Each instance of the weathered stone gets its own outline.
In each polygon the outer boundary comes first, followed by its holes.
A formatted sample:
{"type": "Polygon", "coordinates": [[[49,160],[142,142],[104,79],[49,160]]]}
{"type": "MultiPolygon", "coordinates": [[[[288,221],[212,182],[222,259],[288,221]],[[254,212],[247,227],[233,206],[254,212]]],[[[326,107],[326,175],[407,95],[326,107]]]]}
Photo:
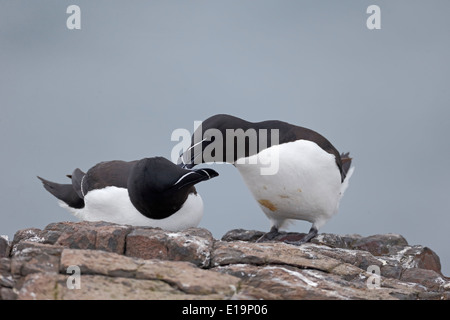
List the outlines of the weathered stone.
{"type": "Polygon", "coordinates": [[[240,280],[238,278],[231,276],[224,277],[219,273],[212,271],[198,268],[188,262],[150,260],[139,268],[136,277],[144,279],[159,279],[168,283],[186,293],[201,295],[218,293],[227,296],[233,295],[238,289],[240,280]]]}
{"type": "Polygon", "coordinates": [[[15,284],[15,281],[12,275],[0,274],[0,287],[13,288],[15,284]]]}
{"type": "Polygon", "coordinates": [[[42,230],[36,228],[32,228],[21,230],[16,233],[12,244],[14,249],[15,245],[24,241],[41,243],[46,244],[54,244],[70,248],[83,249],[93,249],[119,253],[123,254],[125,247],[125,239],[127,234],[131,231],[131,227],[104,222],[92,222],[84,221],[82,222],[61,222],[49,224],[42,230]]]}
{"type": "Polygon", "coordinates": [[[234,294],[231,298],[231,300],[280,300],[281,298],[279,295],[275,294],[263,289],[248,285],[244,284],[242,286],[241,284],[239,291],[234,294]]]}
{"type": "Polygon", "coordinates": [[[341,248],[332,248],[327,246],[312,244],[306,244],[301,247],[306,252],[312,254],[319,254],[356,266],[361,269],[366,270],[368,266],[372,265],[376,265],[380,266],[383,264],[378,260],[370,253],[365,251],[345,249],[341,248]]]}
{"type": "Polygon", "coordinates": [[[385,255],[391,253],[391,248],[401,246],[407,246],[408,244],[406,240],[401,235],[393,234],[385,234],[383,235],[375,235],[361,238],[352,244],[352,248],[358,250],[363,250],[367,251],[371,253],[375,256],[385,255]]]}
{"type": "MultiPolygon", "coordinates": [[[[427,288],[418,284],[414,283],[407,283],[397,279],[383,278],[381,278],[380,288],[385,288],[390,290],[390,294],[393,298],[401,300],[417,300],[420,294],[427,291],[427,288]]],[[[362,279],[366,284],[369,279],[370,274],[368,274],[362,279]]],[[[376,293],[379,289],[375,288],[376,289],[369,289],[376,293]]]]}
{"type": "Polygon", "coordinates": [[[17,299],[17,295],[14,291],[14,290],[10,288],[0,287],[0,300],[15,300],[17,299]]]}
{"type": "Polygon", "coordinates": [[[11,260],[8,258],[0,258],[0,275],[7,274],[9,274],[11,270],[11,260]]]}
{"type": "Polygon", "coordinates": [[[69,266],[78,266],[82,275],[91,274],[96,274],[114,277],[135,277],[137,269],[140,265],[135,259],[113,253],[96,250],[70,249],[63,249],[61,256],[61,260],[60,269],[61,273],[65,273],[69,266]]]}
{"type": "Polygon", "coordinates": [[[237,229],[233,229],[224,234],[221,239],[223,241],[239,241],[254,242],[264,235],[264,232],[253,230],[237,229]]]}
{"type": "Polygon", "coordinates": [[[125,255],[146,259],[155,259],[181,261],[189,261],[200,267],[208,267],[210,263],[210,256],[214,240],[210,232],[204,229],[196,228],[191,228],[181,232],[167,232],[160,229],[146,228],[137,228],[128,234],[126,241],[126,248],[125,255]]]}
{"type": "MultiPolygon", "coordinates": [[[[390,299],[395,299],[390,293],[388,289],[371,293],[362,281],[356,282],[349,282],[335,274],[331,274],[317,270],[301,269],[290,266],[280,265],[257,266],[251,265],[228,265],[230,266],[219,267],[219,271],[239,276],[244,280],[243,284],[249,286],[253,286],[265,292],[269,292],[279,299],[306,299],[310,300],[321,299],[390,299]]],[[[258,298],[258,296],[254,296],[251,298],[258,298]]]]}
{"type": "Polygon", "coordinates": [[[275,265],[271,266],[265,266],[259,269],[249,280],[247,284],[276,294],[283,299],[306,299],[307,297],[310,299],[318,299],[322,296],[316,289],[318,283],[303,275],[301,270],[287,266],[278,266],[275,265]]]}
{"type": "Polygon", "coordinates": [[[125,255],[145,259],[160,259],[169,260],[168,255],[168,251],[169,251],[164,242],[167,238],[157,229],[149,229],[139,228],[134,230],[127,236],[126,243],[125,255]]]}
{"type": "Polygon", "coordinates": [[[14,253],[14,248],[17,243],[25,241],[30,242],[32,242],[43,243],[45,239],[41,236],[42,231],[40,229],[34,228],[28,228],[26,229],[20,230],[15,233],[12,244],[12,253],[14,253]]]}
{"type": "Polygon", "coordinates": [[[216,272],[208,270],[203,270],[188,262],[176,261],[147,260],[118,255],[117,254],[90,250],[79,250],[65,249],[61,256],[61,272],[65,272],[70,265],[75,265],[79,266],[82,274],[92,274],[116,277],[133,278],[147,280],[160,280],[165,282],[185,293],[203,295],[216,293],[230,296],[234,294],[239,284],[239,279],[231,276],[224,276],[216,272]]]}
{"type": "MultiPolygon", "coordinates": [[[[255,230],[235,229],[231,230],[224,235],[221,240],[224,241],[238,241],[255,242],[261,238],[265,233],[260,231],[255,230]]],[[[294,241],[298,241],[307,235],[305,233],[287,232],[279,232],[279,234],[269,240],[265,240],[261,242],[275,242],[294,241]]]]}
{"type": "Polygon", "coordinates": [[[7,257],[9,256],[10,250],[10,244],[6,237],[0,236],[0,258],[7,257]]]}
{"type": "Polygon", "coordinates": [[[59,266],[60,256],[63,248],[46,244],[25,241],[18,243],[15,247],[15,251],[11,259],[11,273],[23,276],[37,272],[48,272],[59,273],[59,266]]]}
{"type": "MultiPolygon", "coordinates": [[[[332,248],[327,246],[312,244],[303,245],[304,250],[309,250],[352,265],[367,272],[369,267],[376,266],[380,267],[381,276],[398,279],[400,276],[403,269],[401,264],[397,260],[388,258],[384,259],[379,257],[375,257],[369,252],[361,250],[355,250],[339,248],[332,248]]],[[[348,267],[345,267],[340,269],[343,270],[348,267]]],[[[332,272],[336,274],[336,271],[332,272]]]]}
{"type": "Polygon", "coordinates": [[[11,288],[11,289],[15,286],[16,282],[14,278],[11,273],[11,260],[8,258],[0,258],[0,288],[11,288]]]}
{"type": "Polygon", "coordinates": [[[328,246],[329,247],[336,248],[349,249],[353,249],[353,244],[362,238],[362,236],[357,234],[347,235],[341,235],[322,233],[317,236],[311,240],[311,243],[328,246]]]}
{"type": "MultiPolygon", "coordinates": [[[[323,233],[312,239],[311,243],[321,245],[313,250],[326,256],[346,262],[364,270],[371,266],[375,265],[380,267],[382,276],[399,279],[404,269],[415,267],[433,270],[440,273],[441,267],[439,258],[431,249],[420,246],[409,246],[405,238],[400,235],[394,234],[376,235],[365,237],[356,234],[352,235],[339,235],[323,233]]],[[[239,229],[235,229],[230,231],[223,236],[222,241],[242,241],[251,242],[257,240],[263,233],[259,231],[239,229]]],[[[279,236],[275,237],[271,242],[281,242],[285,240],[294,240],[303,237],[304,233],[299,233],[297,237],[294,233],[281,232],[279,236]]],[[[302,246],[307,249],[308,244],[302,246]]]]}
{"type": "Polygon", "coordinates": [[[417,268],[432,270],[438,273],[441,273],[441,265],[439,256],[433,251],[430,248],[421,246],[414,246],[404,252],[404,256],[409,256],[413,258],[410,261],[411,265],[417,268]]]}
{"type": "Polygon", "coordinates": [[[262,291],[262,296],[247,294],[245,298],[252,299],[264,298],[264,293],[269,292],[277,299],[380,299],[417,299],[420,293],[425,292],[426,288],[420,285],[404,283],[394,279],[390,279],[381,277],[381,284],[379,288],[375,289],[369,289],[367,285],[368,277],[372,275],[368,273],[360,273],[358,277],[351,277],[348,279],[335,273],[332,274],[318,270],[310,269],[300,269],[295,267],[283,265],[266,265],[260,266],[245,264],[215,267],[217,271],[233,275],[240,278],[243,281],[241,287],[248,286],[253,286],[262,291]]]}
{"type": "Polygon", "coordinates": [[[62,246],[77,249],[96,249],[96,232],[92,230],[88,229],[80,229],[73,233],[64,233],[58,238],[57,243],[62,246]]]}
{"type": "Polygon", "coordinates": [[[44,230],[30,228],[16,232],[8,257],[0,258],[0,299],[275,299],[450,299],[450,280],[441,274],[439,257],[428,247],[408,245],[402,236],[394,235],[377,235],[373,236],[320,234],[309,243],[298,246],[283,243],[284,240],[299,240],[305,235],[301,233],[282,233],[271,242],[255,243],[264,233],[259,231],[233,230],[227,233],[221,241],[216,241],[208,230],[195,228],[179,232],[171,232],[152,228],[124,226],[101,222],[61,222],[48,225],[44,230]],[[80,266],[81,290],[67,288],[68,266],[80,266]],[[373,288],[374,275],[366,270],[375,266],[381,267],[380,285],[373,288]]]}
{"type": "Polygon", "coordinates": [[[218,295],[190,295],[179,291],[163,281],[155,280],[141,280],[117,277],[108,277],[96,275],[86,275],[81,279],[80,289],[69,289],[67,286],[67,276],[61,275],[55,275],[44,273],[28,275],[18,295],[18,300],[111,300],[115,299],[126,300],[159,300],[166,299],[170,300],[181,299],[216,299],[222,297],[218,295]]]}
{"type": "Polygon", "coordinates": [[[400,279],[405,282],[411,282],[418,283],[432,290],[436,290],[437,291],[443,288],[447,283],[440,274],[435,271],[431,270],[416,268],[409,268],[404,271],[400,279]]]}
{"type": "Polygon", "coordinates": [[[343,262],[337,260],[305,249],[305,246],[296,246],[283,243],[262,243],[232,242],[228,242],[216,241],[212,257],[212,266],[217,266],[231,264],[237,264],[241,263],[258,265],[271,264],[283,264],[306,268],[312,268],[326,271],[330,271],[343,262]]]}
{"type": "Polygon", "coordinates": [[[125,242],[127,234],[132,230],[128,227],[122,226],[106,226],[99,229],[97,233],[96,245],[96,249],[110,252],[114,252],[120,254],[124,254],[125,250],[125,242]]]}
{"type": "MultiPolygon", "coordinates": [[[[328,246],[333,248],[354,249],[354,244],[358,241],[364,238],[360,235],[355,234],[351,235],[341,235],[322,233],[311,240],[311,243],[328,246]]],[[[221,241],[239,241],[254,242],[266,233],[264,232],[254,230],[234,229],[229,231],[222,237],[221,241]]],[[[282,242],[286,240],[290,241],[301,240],[306,235],[305,233],[285,232],[281,232],[271,240],[266,242],[282,242]]]]}
{"type": "Polygon", "coordinates": [[[79,249],[94,249],[123,254],[125,249],[125,240],[127,235],[131,230],[131,226],[119,225],[100,221],[98,222],[90,222],[85,221],[77,223],[67,222],[56,223],[48,225],[41,234],[48,242],[52,238],[53,243],[70,248],[79,249]]]}
{"type": "Polygon", "coordinates": [[[424,300],[450,300],[450,292],[422,292],[424,293],[420,293],[417,295],[417,299],[424,300]]]}

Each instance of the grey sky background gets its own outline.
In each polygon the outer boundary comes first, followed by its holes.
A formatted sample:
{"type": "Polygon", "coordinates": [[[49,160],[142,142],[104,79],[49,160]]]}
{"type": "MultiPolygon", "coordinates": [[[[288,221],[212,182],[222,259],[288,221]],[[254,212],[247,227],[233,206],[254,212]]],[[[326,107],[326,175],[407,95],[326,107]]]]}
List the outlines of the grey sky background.
{"type": "MultiPolygon", "coordinates": [[[[49,222],[77,220],[57,205],[55,199],[43,189],[36,175],[58,182],[68,181],[65,176],[77,167],[86,170],[100,161],[117,159],[132,160],[159,155],[169,157],[176,142],[171,141],[172,130],[179,128],[193,129],[194,122],[218,113],[227,113],[253,121],[279,119],[316,130],[326,136],[341,152],[351,151],[356,169],[338,212],[319,232],[365,235],[399,232],[411,243],[429,246],[440,256],[444,274],[450,275],[450,193],[450,142],[450,46],[449,1],[274,1],[172,1],[62,1],[0,0],[0,140],[1,160],[0,199],[0,233],[12,237],[18,229],[33,227],[44,228],[49,222]],[[368,31],[366,9],[371,3],[381,6],[381,30],[368,31]],[[81,7],[81,30],[68,30],[66,9],[71,3],[81,7]]],[[[205,204],[205,214],[200,226],[209,229],[217,239],[233,227],[268,231],[269,223],[234,168],[229,165],[213,165],[221,176],[197,186],[205,204]]],[[[299,221],[290,231],[308,232],[311,224],[299,221]]]]}

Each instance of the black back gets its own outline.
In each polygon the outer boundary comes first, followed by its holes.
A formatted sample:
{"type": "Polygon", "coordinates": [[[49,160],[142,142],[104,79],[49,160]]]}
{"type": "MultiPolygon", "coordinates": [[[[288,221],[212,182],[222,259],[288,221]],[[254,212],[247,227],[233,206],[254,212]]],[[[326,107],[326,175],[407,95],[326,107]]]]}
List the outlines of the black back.
{"type": "Polygon", "coordinates": [[[234,116],[223,114],[217,114],[203,121],[202,126],[192,135],[191,146],[198,146],[190,150],[188,154],[184,157],[183,161],[188,164],[186,167],[192,167],[198,163],[194,161],[198,153],[195,149],[203,151],[208,145],[214,141],[205,141],[200,144],[201,139],[203,139],[205,132],[210,129],[216,129],[221,132],[223,139],[223,148],[222,152],[224,162],[233,162],[243,156],[247,157],[255,154],[263,150],[260,142],[261,138],[265,139],[267,143],[261,143],[267,148],[276,144],[276,140],[272,142],[270,129],[279,129],[279,144],[291,142],[298,140],[308,140],[314,142],[325,151],[335,156],[336,162],[341,174],[342,181],[344,180],[347,171],[343,169],[341,156],[336,148],[324,137],[318,133],[310,129],[294,125],[281,121],[273,120],[258,122],[250,122],[234,116]],[[241,129],[245,132],[249,129],[254,129],[256,132],[257,149],[250,149],[248,141],[252,138],[247,136],[244,149],[238,150],[237,137],[232,141],[227,141],[227,137],[226,130],[231,128],[232,130],[241,129]],[[229,159],[227,156],[226,146],[231,143],[234,145],[234,159],[229,159]],[[259,133],[261,129],[266,129],[265,135],[261,137],[259,133]]]}
{"type": "Polygon", "coordinates": [[[84,179],[81,187],[84,195],[86,195],[89,191],[97,189],[102,189],[109,186],[113,186],[121,188],[127,188],[128,180],[131,171],[134,166],[139,161],[131,161],[129,162],[118,160],[111,161],[101,162],[95,165],[95,166],[88,170],[84,179]]]}

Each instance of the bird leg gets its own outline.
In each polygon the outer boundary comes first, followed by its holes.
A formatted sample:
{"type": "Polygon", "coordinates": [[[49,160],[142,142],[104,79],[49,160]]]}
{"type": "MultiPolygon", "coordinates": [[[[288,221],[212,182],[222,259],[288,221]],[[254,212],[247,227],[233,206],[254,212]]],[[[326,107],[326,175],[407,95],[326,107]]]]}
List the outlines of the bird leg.
{"type": "Polygon", "coordinates": [[[273,226],[272,226],[269,232],[263,235],[256,241],[257,243],[261,242],[270,241],[274,239],[274,238],[280,234],[277,227],[273,226]]]}
{"type": "Polygon", "coordinates": [[[305,237],[300,240],[296,241],[291,241],[285,240],[284,242],[288,244],[296,245],[300,245],[308,242],[316,236],[317,236],[318,232],[318,230],[313,226],[305,237]]]}

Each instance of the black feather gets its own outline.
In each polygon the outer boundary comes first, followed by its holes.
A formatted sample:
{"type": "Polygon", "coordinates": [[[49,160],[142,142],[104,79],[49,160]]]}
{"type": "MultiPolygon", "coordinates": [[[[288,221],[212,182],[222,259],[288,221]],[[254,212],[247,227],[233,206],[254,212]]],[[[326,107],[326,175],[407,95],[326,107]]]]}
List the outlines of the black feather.
{"type": "Polygon", "coordinates": [[[42,183],[45,189],[53,195],[60,200],[64,202],[69,206],[73,208],[79,209],[83,208],[85,204],[83,199],[79,197],[73,188],[72,184],[60,184],[49,181],[38,176],[42,183]]]}

